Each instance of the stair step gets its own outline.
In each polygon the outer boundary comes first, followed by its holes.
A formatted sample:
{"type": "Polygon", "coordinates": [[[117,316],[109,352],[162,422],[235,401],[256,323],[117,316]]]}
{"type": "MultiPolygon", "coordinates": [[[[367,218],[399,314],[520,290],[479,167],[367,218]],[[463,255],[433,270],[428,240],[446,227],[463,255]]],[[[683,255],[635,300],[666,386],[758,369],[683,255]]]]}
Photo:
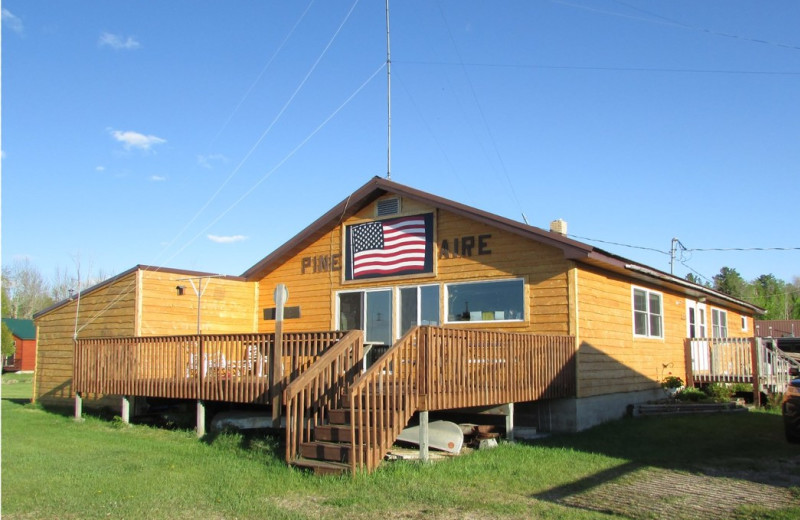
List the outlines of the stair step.
{"type": "Polygon", "coordinates": [[[302,458],[302,457],[293,461],[292,465],[299,468],[312,471],[318,475],[341,475],[349,472],[350,468],[349,464],[328,461],[324,461],[302,458]]]}
{"type": "MultiPolygon", "coordinates": [[[[350,425],[350,409],[334,409],[328,411],[328,420],[329,424],[336,425],[350,425]]],[[[377,418],[378,414],[375,409],[371,409],[371,416],[377,418]]],[[[390,416],[388,423],[393,424],[394,417],[390,416]]]]}
{"type": "Polygon", "coordinates": [[[341,442],[351,442],[351,429],[349,425],[322,425],[316,427],[314,431],[314,436],[316,441],[341,442]]]}
{"type": "Polygon", "coordinates": [[[302,443],[300,446],[300,455],[304,458],[339,462],[346,463],[350,462],[350,455],[352,448],[350,444],[329,442],[325,441],[316,441],[314,442],[302,443]]]}

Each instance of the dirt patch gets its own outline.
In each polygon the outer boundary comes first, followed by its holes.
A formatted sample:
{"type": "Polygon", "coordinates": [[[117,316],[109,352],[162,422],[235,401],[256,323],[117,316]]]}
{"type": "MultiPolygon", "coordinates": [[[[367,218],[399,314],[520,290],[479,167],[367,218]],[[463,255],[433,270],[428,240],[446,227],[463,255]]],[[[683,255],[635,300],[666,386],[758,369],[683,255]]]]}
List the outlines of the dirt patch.
{"type": "Polygon", "coordinates": [[[563,505],[619,515],[637,519],[650,518],[662,518],[704,520],[730,517],[738,509],[744,506],[754,506],[767,509],[777,509],[798,506],[797,490],[790,487],[800,485],[800,476],[797,472],[799,460],[787,461],[795,469],[786,474],[781,468],[769,471],[742,471],[730,472],[715,470],[705,473],[694,473],[649,467],[631,468],[622,475],[592,484],[586,483],[574,493],[561,493],[554,501],[563,505]]]}

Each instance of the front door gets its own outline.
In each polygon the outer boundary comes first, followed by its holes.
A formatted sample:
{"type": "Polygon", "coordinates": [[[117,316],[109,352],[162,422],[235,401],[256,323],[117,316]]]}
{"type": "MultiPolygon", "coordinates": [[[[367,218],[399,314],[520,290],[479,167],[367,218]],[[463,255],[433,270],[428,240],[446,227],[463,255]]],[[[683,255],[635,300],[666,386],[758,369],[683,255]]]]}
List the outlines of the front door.
{"type": "Polygon", "coordinates": [[[338,298],[339,309],[337,326],[339,330],[363,330],[365,334],[365,349],[369,350],[367,358],[370,363],[391,346],[393,335],[392,325],[393,321],[392,294],[391,288],[383,290],[357,291],[339,293],[338,298]]]}
{"type": "Polygon", "coordinates": [[[687,336],[694,341],[691,342],[692,370],[696,373],[700,372],[707,373],[709,369],[709,356],[708,341],[699,341],[708,337],[707,324],[707,316],[705,303],[692,301],[687,299],[687,336]]]}

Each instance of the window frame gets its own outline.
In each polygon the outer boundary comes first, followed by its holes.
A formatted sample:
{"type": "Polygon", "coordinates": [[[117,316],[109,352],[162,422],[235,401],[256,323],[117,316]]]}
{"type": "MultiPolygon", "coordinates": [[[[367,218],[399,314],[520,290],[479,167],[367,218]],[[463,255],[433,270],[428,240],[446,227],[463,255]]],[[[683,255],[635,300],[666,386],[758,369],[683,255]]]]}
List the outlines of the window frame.
{"type": "MultiPolygon", "coordinates": [[[[442,300],[443,309],[443,313],[440,321],[444,324],[486,324],[509,323],[525,323],[529,305],[526,296],[526,280],[522,277],[514,277],[516,278],[492,279],[487,279],[475,281],[455,282],[447,282],[443,283],[443,296],[442,300]],[[450,288],[456,286],[477,285],[481,285],[497,283],[503,283],[518,282],[520,287],[521,307],[521,315],[510,319],[506,318],[500,320],[496,319],[492,320],[450,320],[450,288]]],[[[489,312],[498,312],[496,311],[486,311],[489,312]]]]}
{"type": "Polygon", "coordinates": [[[712,338],[727,338],[729,330],[728,323],[728,314],[727,310],[715,308],[712,308],[711,312],[712,316],[712,338]],[[719,333],[724,332],[724,335],[719,333]]]}
{"type": "Polygon", "coordinates": [[[662,292],[651,290],[643,287],[631,286],[631,293],[632,330],[634,338],[659,339],[664,339],[664,296],[662,292]],[[647,319],[645,321],[647,331],[643,334],[637,332],[637,314],[644,313],[647,319]],[[646,309],[644,311],[636,309],[636,295],[637,291],[643,292],[645,297],[646,309]],[[659,303],[659,311],[657,314],[652,312],[651,307],[651,296],[657,296],[659,303]],[[652,333],[652,318],[656,316],[658,317],[659,330],[657,335],[652,333]]]}

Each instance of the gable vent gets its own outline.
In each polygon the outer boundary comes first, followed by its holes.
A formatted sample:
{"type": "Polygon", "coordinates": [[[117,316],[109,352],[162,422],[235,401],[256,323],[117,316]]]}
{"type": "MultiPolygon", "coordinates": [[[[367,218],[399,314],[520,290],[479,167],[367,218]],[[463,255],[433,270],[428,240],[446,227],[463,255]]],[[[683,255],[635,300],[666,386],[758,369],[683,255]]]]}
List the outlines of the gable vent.
{"type": "Polygon", "coordinates": [[[376,216],[385,216],[399,214],[400,212],[400,198],[392,198],[388,199],[379,200],[376,204],[376,216]]]}

